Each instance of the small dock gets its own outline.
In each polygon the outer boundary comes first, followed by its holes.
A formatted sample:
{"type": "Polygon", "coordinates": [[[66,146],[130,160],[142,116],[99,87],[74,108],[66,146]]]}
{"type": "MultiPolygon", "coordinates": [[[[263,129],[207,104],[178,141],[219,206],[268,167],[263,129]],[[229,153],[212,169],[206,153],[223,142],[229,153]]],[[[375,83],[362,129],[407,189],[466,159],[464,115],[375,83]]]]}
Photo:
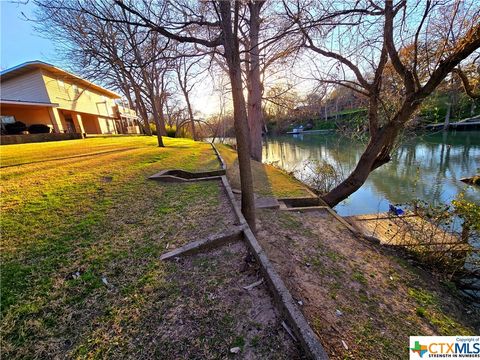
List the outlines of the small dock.
{"type": "Polygon", "coordinates": [[[295,129],[292,131],[287,132],[287,134],[299,135],[308,134],[327,134],[335,131],[335,129],[331,129],[313,130],[297,130],[295,129]]]}
{"type": "MultiPolygon", "coordinates": [[[[477,116],[469,118],[460,121],[451,123],[448,125],[448,129],[459,130],[473,130],[480,129],[480,116],[477,116]]],[[[444,128],[446,124],[442,123],[437,123],[435,124],[429,124],[425,126],[425,129],[432,130],[440,130],[444,128]]]]}
{"type": "Polygon", "coordinates": [[[412,213],[408,213],[404,215],[398,216],[387,213],[381,213],[377,214],[373,214],[344,217],[356,229],[367,236],[375,238],[383,245],[398,246],[416,249],[423,251],[436,251],[443,250],[464,252],[470,250],[470,245],[465,243],[457,236],[440,228],[412,213]]]}

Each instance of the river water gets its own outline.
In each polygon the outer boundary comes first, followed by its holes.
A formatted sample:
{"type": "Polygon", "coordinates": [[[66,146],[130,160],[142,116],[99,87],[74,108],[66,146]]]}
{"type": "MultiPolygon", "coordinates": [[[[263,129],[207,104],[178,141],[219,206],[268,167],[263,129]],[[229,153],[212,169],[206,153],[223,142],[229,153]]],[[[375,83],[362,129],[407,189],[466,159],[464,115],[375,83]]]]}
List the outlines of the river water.
{"type": "MultiPolygon", "coordinates": [[[[388,204],[406,203],[416,198],[431,203],[450,203],[460,192],[464,191],[466,199],[480,204],[480,190],[459,181],[463,177],[468,177],[480,173],[480,131],[442,132],[415,137],[404,142],[393,155],[390,162],[371,173],[365,184],[346,200],[334,208],[342,216],[383,212],[388,210],[388,204]]],[[[263,150],[263,158],[265,163],[274,163],[279,167],[295,174],[298,179],[305,180],[312,174],[308,164],[312,160],[324,159],[347,174],[354,168],[363,150],[365,145],[345,138],[336,133],[323,134],[290,135],[266,138],[263,150]]]]}

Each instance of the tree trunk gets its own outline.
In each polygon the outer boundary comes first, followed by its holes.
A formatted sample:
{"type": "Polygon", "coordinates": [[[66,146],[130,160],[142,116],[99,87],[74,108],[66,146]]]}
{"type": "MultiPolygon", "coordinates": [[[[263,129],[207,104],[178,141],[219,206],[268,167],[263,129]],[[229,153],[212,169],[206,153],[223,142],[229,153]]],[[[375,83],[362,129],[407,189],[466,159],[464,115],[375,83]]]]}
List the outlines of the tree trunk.
{"type": "Polygon", "coordinates": [[[193,140],[197,141],[196,129],[195,128],[194,117],[192,108],[189,97],[188,91],[182,87],[182,91],[183,91],[186,103],[190,121],[192,133],[193,140]]]}
{"type": "Polygon", "coordinates": [[[188,83],[188,79],[187,75],[188,71],[188,66],[187,68],[183,62],[184,66],[183,80],[182,77],[181,65],[178,66],[177,71],[177,76],[179,84],[185,99],[185,101],[187,105],[187,111],[188,111],[191,128],[193,140],[197,140],[194,118],[193,112],[189,96],[188,83]]]}
{"type": "Polygon", "coordinates": [[[167,134],[165,124],[165,116],[162,97],[163,96],[165,95],[163,94],[155,98],[159,101],[155,102],[156,110],[159,116],[160,131],[158,131],[162,136],[166,136],[167,134]]]}
{"type": "Polygon", "coordinates": [[[127,94],[127,99],[129,103],[130,108],[135,109],[137,113],[139,113],[143,123],[143,127],[145,135],[151,136],[152,134],[149,124],[147,112],[144,105],[143,101],[141,98],[141,94],[136,83],[134,77],[126,69],[122,68],[122,75],[126,84],[128,81],[133,89],[133,92],[135,96],[135,102],[134,102],[129,90],[130,89],[125,90],[127,94]]]}
{"type": "MultiPolygon", "coordinates": [[[[162,136],[166,135],[165,125],[163,121],[163,110],[160,105],[160,109],[158,109],[157,100],[152,94],[150,98],[152,109],[152,116],[153,116],[156,127],[157,136],[158,144],[159,147],[164,147],[162,136]],[[161,113],[158,112],[161,111],[161,113]]],[[[153,93],[153,89],[149,89],[149,94],[153,93]]]]}
{"type": "Polygon", "coordinates": [[[263,125],[262,102],[262,85],[260,75],[260,69],[259,48],[258,44],[260,27],[260,11],[263,1],[249,2],[250,15],[249,24],[250,28],[249,32],[250,42],[249,60],[248,81],[248,121],[250,132],[250,152],[252,159],[262,162],[262,133],[263,125]]]}
{"type": "Polygon", "coordinates": [[[422,102],[420,97],[415,102],[409,99],[405,101],[401,109],[391,121],[383,127],[378,129],[373,134],[371,131],[371,138],[366,148],[352,173],[343,181],[337,186],[321,198],[331,207],[333,207],[347,198],[361,187],[365,182],[371,172],[390,161],[390,152],[401,129],[422,102]]]}
{"type": "Polygon", "coordinates": [[[333,207],[347,198],[361,187],[367,179],[371,171],[372,171],[390,160],[388,153],[385,157],[385,151],[381,151],[388,145],[389,141],[393,134],[385,130],[387,129],[383,129],[378,132],[376,136],[372,137],[370,141],[352,173],[341,183],[321,198],[331,207],[333,207]]]}
{"type": "Polygon", "coordinates": [[[161,127],[161,122],[160,124],[158,113],[155,112],[153,116],[157,131],[156,130],[157,134],[158,146],[161,147],[165,147],[165,145],[164,145],[161,133],[159,130],[161,127]]]}
{"type": "Polygon", "coordinates": [[[147,135],[151,136],[152,134],[148,117],[148,113],[146,109],[146,107],[141,97],[140,90],[139,92],[138,89],[133,91],[135,91],[135,101],[137,106],[136,107],[139,112],[144,124],[145,132],[147,135]]]}
{"type": "Polygon", "coordinates": [[[444,123],[444,130],[448,130],[450,124],[450,120],[452,104],[450,101],[448,104],[447,102],[447,110],[444,123]]]}
{"type": "MultiPolygon", "coordinates": [[[[224,40],[224,54],[228,64],[232,93],[234,112],[234,123],[236,138],[241,187],[241,200],[242,212],[248,224],[253,232],[256,232],[255,210],[252,174],[250,163],[250,155],[249,132],[245,99],[243,93],[241,69],[238,38],[232,31],[231,7],[231,3],[226,1],[220,1],[219,6],[221,15],[224,40]]],[[[239,4],[234,3],[237,13],[239,4]]]]}

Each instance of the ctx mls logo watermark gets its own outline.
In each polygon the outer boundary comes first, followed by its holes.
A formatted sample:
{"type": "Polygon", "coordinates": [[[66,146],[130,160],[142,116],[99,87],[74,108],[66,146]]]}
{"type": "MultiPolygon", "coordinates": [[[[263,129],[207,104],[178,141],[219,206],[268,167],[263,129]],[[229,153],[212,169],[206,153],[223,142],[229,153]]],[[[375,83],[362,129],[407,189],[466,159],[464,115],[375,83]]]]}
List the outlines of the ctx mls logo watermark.
{"type": "Polygon", "coordinates": [[[480,336],[411,336],[409,349],[410,359],[426,359],[439,358],[464,359],[480,359],[480,336]]]}

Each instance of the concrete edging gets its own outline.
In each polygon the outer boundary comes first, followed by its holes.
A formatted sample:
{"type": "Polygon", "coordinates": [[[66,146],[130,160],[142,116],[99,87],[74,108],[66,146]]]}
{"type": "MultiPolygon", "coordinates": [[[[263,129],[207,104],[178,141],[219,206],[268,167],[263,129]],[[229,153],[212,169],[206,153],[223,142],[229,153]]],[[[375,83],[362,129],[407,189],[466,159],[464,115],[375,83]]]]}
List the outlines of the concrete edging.
{"type": "MultiPolygon", "coordinates": [[[[282,315],[286,318],[305,353],[309,358],[323,360],[328,358],[328,356],[306,319],[281,278],[275,270],[267,255],[261,246],[248,225],[236,201],[231,187],[226,176],[226,166],[223,159],[213,143],[211,145],[215,152],[221,164],[223,174],[219,176],[188,178],[183,177],[183,171],[166,170],[149,177],[153,180],[169,182],[183,182],[213,180],[221,179],[221,183],[224,190],[234,211],[237,223],[237,227],[233,230],[220,235],[216,235],[192,242],[162,255],[159,259],[164,260],[172,259],[179,256],[191,254],[205,249],[222,245],[228,242],[235,241],[243,238],[248,247],[255,257],[267,282],[268,287],[282,315]]],[[[202,173],[194,173],[197,175],[202,173]]]]}
{"type": "Polygon", "coordinates": [[[213,235],[203,239],[191,242],[183,246],[166,253],[162,254],[160,258],[162,260],[168,260],[177,257],[182,256],[189,255],[208,249],[212,249],[228,243],[237,241],[242,239],[242,228],[236,228],[236,229],[222,233],[223,234],[213,235]]]}
{"type": "Polygon", "coordinates": [[[222,170],[224,170],[226,172],[227,167],[226,164],[220,154],[218,150],[214,144],[213,142],[209,144],[212,146],[212,147],[221,165],[222,170]]]}
{"type": "Polygon", "coordinates": [[[167,169],[159,172],[149,177],[149,179],[158,181],[163,182],[193,182],[198,181],[219,180],[221,176],[225,174],[225,170],[218,170],[199,172],[190,172],[178,169],[167,169]]]}
{"type": "Polygon", "coordinates": [[[276,302],[279,307],[281,312],[287,319],[290,324],[295,335],[298,338],[303,349],[308,356],[313,359],[328,359],[328,356],[307,321],[290,294],[283,281],[274,268],[263,249],[248,225],[240,209],[237,204],[230,185],[226,177],[222,175],[222,183],[238,220],[240,224],[245,225],[243,230],[244,238],[249,248],[252,252],[260,266],[263,274],[267,280],[268,287],[272,293],[276,302]]]}

